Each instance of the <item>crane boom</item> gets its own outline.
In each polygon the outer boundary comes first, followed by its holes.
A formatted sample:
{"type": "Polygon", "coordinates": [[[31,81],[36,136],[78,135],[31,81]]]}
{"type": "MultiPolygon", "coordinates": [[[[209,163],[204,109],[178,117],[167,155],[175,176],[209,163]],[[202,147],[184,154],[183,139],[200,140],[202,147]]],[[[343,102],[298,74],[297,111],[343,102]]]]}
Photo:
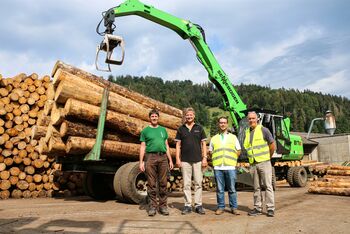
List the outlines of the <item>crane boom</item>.
{"type": "Polygon", "coordinates": [[[209,80],[214,83],[215,87],[219,90],[223,98],[225,110],[229,111],[233,122],[233,126],[238,132],[239,120],[245,117],[244,111],[247,109],[245,105],[231,83],[229,78],[219,64],[206,42],[203,29],[198,25],[186,20],[182,19],[143,3],[138,0],[127,0],[118,6],[110,9],[104,14],[104,23],[107,28],[105,32],[107,34],[112,34],[114,30],[113,25],[115,18],[130,15],[137,15],[151,21],[175,31],[179,36],[185,40],[188,39],[194,48],[198,59],[207,71],[209,80]]]}

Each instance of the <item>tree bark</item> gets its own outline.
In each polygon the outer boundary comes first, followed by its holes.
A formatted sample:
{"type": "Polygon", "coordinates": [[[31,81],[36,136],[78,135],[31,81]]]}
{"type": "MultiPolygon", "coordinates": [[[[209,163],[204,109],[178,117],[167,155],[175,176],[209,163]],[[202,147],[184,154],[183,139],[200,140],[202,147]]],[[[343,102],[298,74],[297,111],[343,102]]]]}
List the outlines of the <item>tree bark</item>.
{"type": "Polygon", "coordinates": [[[329,182],[321,181],[316,181],[313,185],[313,186],[320,187],[326,187],[343,188],[350,188],[350,180],[346,181],[348,182],[342,181],[338,181],[332,180],[334,181],[327,181],[329,182]]]}
{"type": "Polygon", "coordinates": [[[325,187],[317,187],[311,186],[308,191],[308,192],[313,193],[323,194],[334,195],[350,196],[350,188],[343,188],[325,187]]]}
{"type": "Polygon", "coordinates": [[[57,61],[53,69],[52,73],[52,77],[54,77],[53,83],[56,85],[62,80],[63,80],[59,73],[59,70],[62,70],[86,80],[95,84],[103,88],[108,87],[110,91],[111,91],[135,101],[143,105],[153,109],[157,109],[164,113],[176,116],[182,119],[182,111],[174,107],[165,104],[161,102],[140,94],[136,92],[130,90],[117,84],[110,82],[102,78],[77,68],[64,63],[61,61],[57,61]]]}
{"type": "Polygon", "coordinates": [[[328,168],[332,170],[346,170],[350,171],[350,166],[344,166],[332,165],[328,168]]]}
{"type": "MultiPolygon", "coordinates": [[[[60,83],[56,90],[55,99],[56,103],[65,103],[69,98],[73,98],[96,106],[100,106],[102,98],[103,88],[97,86],[99,89],[95,91],[91,85],[91,83],[81,83],[85,81],[80,79],[81,82],[74,82],[70,80],[65,80],[60,83]]],[[[115,93],[109,92],[108,110],[112,110],[141,119],[146,121],[150,120],[148,114],[151,109],[129,99],[115,93]]],[[[182,124],[182,119],[178,117],[164,113],[161,113],[159,119],[159,123],[164,126],[174,129],[176,129],[182,124]]]]}
{"type": "MultiPolygon", "coordinates": [[[[140,149],[140,144],[129,143],[121,142],[116,141],[104,140],[102,144],[102,154],[106,157],[114,157],[129,158],[134,160],[138,160],[140,149]]],[[[66,144],[66,152],[69,154],[77,154],[79,155],[88,153],[93,147],[95,143],[95,139],[78,137],[69,137],[66,144]]],[[[171,155],[175,158],[175,149],[171,149],[171,155]]]]}
{"type": "Polygon", "coordinates": [[[349,176],[350,178],[350,170],[327,170],[327,174],[330,175],[334,175],[349,176]]]}
{"type": "MultiPolygon", "coordinates": [[[[61,137],[73,136],[89,138],[95,138],[97,133],[97,129],[96,128],[89,125],[85,125],[81,123],[74,122],[68,121],[66,120],[61,124],[59,132],[61,137]]],[[[106,131],[106,129],[105,129],[103,138],[107,140],[111,140],[124,142],[135,143],[139,143],[139,139],[138,138],[129,136],[124,133],[122,133],[115,131],[106,131]]]]}
{"type": "Polygon", "coordinates": [[[51,137],[48,143],[48,154],[58,156],[64,156],[66,153],[66,145],[65,145],[60,137],[51,137]]]}
{"type": "Polygon", "coordinates": [[[33,139],[37,140],[46,135],[48,127],[44,126],[40,126],[36,125],[32,127],[32,132],[31,139],[33,139]]]}
{"type": "MultiPolygon", "coordinates": [[[[111,127],[130,134],[134,136],[140,136],[141,130],[150,124],[145,121],[131,117],[126,115],[111,111],[107,111],[106,120],[107,126],[111,127]]],[[[70,116],[84,120],[87,120],[91,122],[97,122],[99,117],[99,112],[100,108],[83,102],[72,99],[70,99],[66,102],[65,109],[66,116],[70,116]]],[[[169,138],[169,143],[173,143],[176,135],[176,131],[172,129],[166,128],[169,138]]]]}

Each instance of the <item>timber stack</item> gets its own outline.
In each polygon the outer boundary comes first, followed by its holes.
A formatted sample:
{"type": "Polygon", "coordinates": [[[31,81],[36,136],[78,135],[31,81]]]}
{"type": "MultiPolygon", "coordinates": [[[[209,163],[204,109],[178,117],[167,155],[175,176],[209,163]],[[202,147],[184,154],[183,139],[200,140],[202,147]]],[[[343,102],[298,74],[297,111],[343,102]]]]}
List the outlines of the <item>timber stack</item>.
{"type": "Polygon", "coordinates": [[[55,190],[59,190],[60,185],[56,183],[53,173],[61,166],[55,162],[54,156],[45,154],[40,154],[36,149],[38,145],[38,140],[31,138],[32,130],[39,120],[44,110],[45,105],[54,97],[50,95],[51,80],[49,76],[45,76],[41,78],[35,73],[28,76],[24,72],[14,77],[4,79],[0,74],[0,153],[0,199],[6,199],[10,197],[17,198],[42,197],[51,196],[55,190]]]}
{"type": "MultiPolygon", "coordinates": [[[[113,83],[107,81],[102,78],[58,61],[55,66],[52,73],[52,101],[48,102],[40,116],[40,120],[32,132],[32,139],[38,139],[38,149],[40,154],[46,154],[58,157],[78,157],[86,155],[94,146],[100,112],[100,107],[105,89],[109,90],[104,139],[102,146],[102,157],[108,160],[108,158],[119,158],[131,161],[137,161],[139,153],[139,136],[143,128],[150,124],[148,114],[151,109],[156,108],[161,112],[159,123],[167,129],[170,144],[174,145],[174,139],[176,134],[176,130],[181,124],[182,111],[180,110],[144,96],[113,83]]],[[[175,152],[173,148],[171,151],[174,156],[175,152]]]]}
{"type": "Polygon", "coordinates": [[[327,167],[326,171],[326,175],[324,176],[322,180],[313,182],[310,187],[308,191],[311,193],[323,194],[334,195],[350,196],[350,166],[345,166],[331,165],[327,167]]]}
{"type": "MultiPolygon", "coordinates": [[[[17,198],[26,197],[42,197],[60,194],[66,196],[83,194],[83,181],[87,180],[85,174],[69,173],[60,171],[62,165],[58,162],[63,159],[81,160],[94,146],[97,133],[97,123],[99,119],[104,92],[108,89],[108,98],[102,147],[101,152],[101,158],[106,161],[116,161],[123,163],[137,161],[139,156],[139,139],[142,129],[150,124],[148,114],[151,109],[158,109],[160,113],[159,123],[167,129],[172,156],[175,157],[175,142],[176,130],[182,123],[183,111],[135,92],[92,74],[58,61],[54,67],[51,79],[48,75],[40,79],[36,73],[29,76],[22,74],[6,79],[0,79],[0,148],[1,152],[0,161],[1,192],[0,197],[4,199],[11,197],[17,198]]],[[[181,191],[182,179],[180,175],[170,182],[169,191],[181,191]]],[[[212,181],[204,180],[204,187],[212,187],[212,181]]],[[[128,187],[126,181],[123,187],[128,187]]],[[[139,186],[145,186],[140,181],[139,186]]]]}

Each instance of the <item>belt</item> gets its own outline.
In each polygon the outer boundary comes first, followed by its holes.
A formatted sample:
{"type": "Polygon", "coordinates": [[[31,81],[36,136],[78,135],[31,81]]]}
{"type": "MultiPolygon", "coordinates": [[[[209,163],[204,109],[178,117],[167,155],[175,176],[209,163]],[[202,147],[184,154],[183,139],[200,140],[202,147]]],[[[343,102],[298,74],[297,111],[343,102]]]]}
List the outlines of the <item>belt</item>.
{"type": "Polygon", "coordinates": [[[254,163],[253,161],[252,165],[256,165],[262,163],[270,161],[271,160],[260,161],[262,162],[256,162],[254,159],[254,163]]]}
{"type": "Polygon", "coordinates": [[[147,154],[151,154],[162,155],[166,154],[166,152],[147,152],[147,154]]]}

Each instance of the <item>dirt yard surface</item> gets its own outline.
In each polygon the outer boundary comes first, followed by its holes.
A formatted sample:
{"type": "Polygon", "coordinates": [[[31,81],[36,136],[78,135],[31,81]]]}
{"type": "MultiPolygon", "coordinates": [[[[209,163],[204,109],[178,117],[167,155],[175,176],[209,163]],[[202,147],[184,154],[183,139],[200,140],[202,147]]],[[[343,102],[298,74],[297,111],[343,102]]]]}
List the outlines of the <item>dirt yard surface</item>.
{"type": "Polygon", "coordinates": [[[240,216],[234,216],[228,212],[219,216],[214,214],[216,207],[216,197],[214,192],[203,192],[203,201],[207,214],[202,216],[195,213],[187,215],[181,215],[181,209],[183,205],[182,197],[169,197],[170,216],[162,216],[158,214],[154,217],[148,217],[145,210],[136,205],[121,204],[115,201],[108,201],[100,202],[94,201],[87,197],[82,197],[67,199],[62,198],[18,200],[13,199],[0,201],[0,233],[151,233],[155,234],[162,233],[350,233],[350,197],[345,197],[326,195],[315,195],[307,193],[307,188],[291,188],[286,185],[279,185],[276,192],[276,214],[274,218],[267,217],[265,214],[257,217],[248,217],[247,213],[252,206],[252,191],[239,191],[238,198],[240,216]]]}

